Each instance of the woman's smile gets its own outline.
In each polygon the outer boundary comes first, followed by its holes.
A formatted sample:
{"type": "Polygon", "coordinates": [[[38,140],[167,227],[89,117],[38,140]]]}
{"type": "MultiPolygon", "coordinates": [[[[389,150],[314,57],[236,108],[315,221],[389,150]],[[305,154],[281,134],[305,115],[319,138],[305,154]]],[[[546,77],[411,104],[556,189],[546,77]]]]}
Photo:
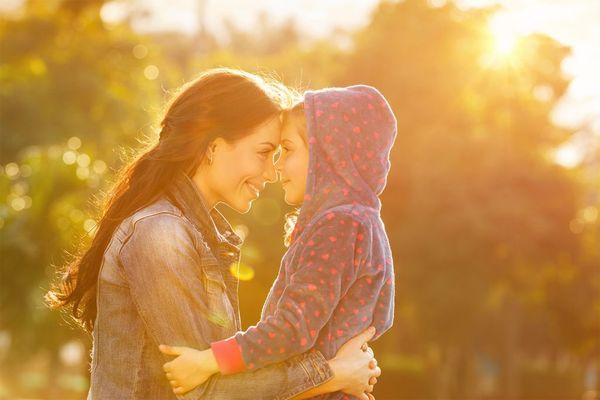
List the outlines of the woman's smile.
{"type": "Polygon", "coordinates": [[[254,196],[252,197],[258,198],[260,194],[261,190],[256,186],[249,182],[246,182],[246,186],[251,194],[254,196]]]}

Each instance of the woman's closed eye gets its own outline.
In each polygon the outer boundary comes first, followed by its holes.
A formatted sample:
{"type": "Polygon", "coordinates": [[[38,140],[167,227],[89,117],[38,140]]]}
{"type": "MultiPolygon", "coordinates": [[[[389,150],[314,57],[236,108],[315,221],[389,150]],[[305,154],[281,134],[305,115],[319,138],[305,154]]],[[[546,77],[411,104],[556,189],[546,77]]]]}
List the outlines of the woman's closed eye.
{"type": "Polygon", "coordinates": [[[261,151],[258,153],[261,157],[266,158],[267,158],[272,151],[273,150],[263,150],[265,151],[261,151]]]}

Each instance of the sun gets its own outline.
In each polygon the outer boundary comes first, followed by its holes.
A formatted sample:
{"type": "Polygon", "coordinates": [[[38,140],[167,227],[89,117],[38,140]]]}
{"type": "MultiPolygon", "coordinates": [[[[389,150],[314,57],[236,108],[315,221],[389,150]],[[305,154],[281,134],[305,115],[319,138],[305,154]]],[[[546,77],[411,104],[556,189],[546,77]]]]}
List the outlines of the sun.
{"type": "Polygon", "coordinates": [[[488,23],[488,28],[491,35],[491,51],[494,59],[499,60],[503,60],[514,57],[521,37],[515,25],[515,21],[511,18],[509,14],[501,12],[493,16],[488,23]]]}

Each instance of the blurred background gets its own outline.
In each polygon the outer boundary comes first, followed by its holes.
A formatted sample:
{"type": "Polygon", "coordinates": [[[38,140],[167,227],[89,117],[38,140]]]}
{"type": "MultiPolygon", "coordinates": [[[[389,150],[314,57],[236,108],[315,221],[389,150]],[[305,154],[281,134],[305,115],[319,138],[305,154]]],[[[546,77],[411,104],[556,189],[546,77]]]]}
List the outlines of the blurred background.
{"type": "MultiPolygon", "coordinates": [[[[383,214],[395,257],[397,294],[395,326],[373,346],[384,373],[374,393],[380,399],[597,399],[600,382],[600,68],[600,2],[593,0],[406,0],[402,1],[148,0],[3,0],[0,6],[0,399],[83,399],[87,391],[90,339],[56,312],[46,309],[41,298],[65,257],[94,234],[95,202],[144,136],[153,136],[166,100],[177,87],[208,67],[229,66],[269,74],[302,89],[363,83],[376,86],[387,96],[397,116],[399,133],[393,153],[391,175],[383,199],[383,214]]],[[[245,239],[240,274],[243,327],[255,323],[282,256],[283,215],[288,211],[278,185],[271,185],[245,217],[222,209],[245,239]]]]}

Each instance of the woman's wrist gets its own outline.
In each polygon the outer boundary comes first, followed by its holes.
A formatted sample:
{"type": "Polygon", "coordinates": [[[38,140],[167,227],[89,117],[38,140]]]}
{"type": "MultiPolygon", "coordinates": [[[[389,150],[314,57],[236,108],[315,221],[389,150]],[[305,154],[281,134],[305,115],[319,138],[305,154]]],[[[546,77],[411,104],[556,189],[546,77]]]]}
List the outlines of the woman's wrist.
{"type": "Polygon", "coordinates": [[[344,382],[345,384],[345,378],[343,372],[343,364],[338,359],[334,357],[333,359],[327,360],[327,362],[333,374],[333,378],[323,384],[327,386],[327,392],[333,392],[341,390],[345,387],[344,382]]]}

